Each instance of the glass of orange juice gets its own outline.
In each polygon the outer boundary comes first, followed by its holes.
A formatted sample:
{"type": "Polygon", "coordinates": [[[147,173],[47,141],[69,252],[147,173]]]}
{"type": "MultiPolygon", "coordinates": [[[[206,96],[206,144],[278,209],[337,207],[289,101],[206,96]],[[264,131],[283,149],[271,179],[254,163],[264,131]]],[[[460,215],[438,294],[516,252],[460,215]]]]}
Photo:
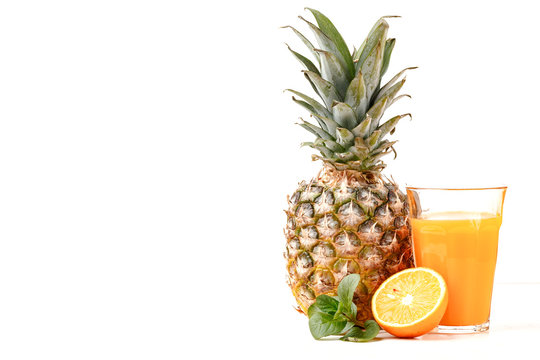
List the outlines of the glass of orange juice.
{"type": "Polygon", "coordinates": [[[490,311],[493,282],[497,256],[499,231],[502,221],[502,209],[507,187],[503,187],[455,189],[407,187],[407,193],[409,201],[414,255],[416,266],[430,268],[440,273],[447,283],[449,299],[448,306],[439,326],[439,333],[471,333],[489,330],[490,311]]]}

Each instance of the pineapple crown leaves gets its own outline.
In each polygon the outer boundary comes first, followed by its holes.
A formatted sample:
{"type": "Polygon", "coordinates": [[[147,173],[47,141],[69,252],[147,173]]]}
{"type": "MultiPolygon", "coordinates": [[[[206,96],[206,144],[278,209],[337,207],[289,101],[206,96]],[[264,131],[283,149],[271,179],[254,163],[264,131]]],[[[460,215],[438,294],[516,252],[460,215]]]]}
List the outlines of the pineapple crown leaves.
{"type": "Polygon", "coordinates": [[[405,82],[404,72],[416,67],[408,67],[398,73],[381,87],[381,81],[388,68],[396,40],[387,36],[389,26],[385,19],[396,16],[382,17],[377,21],[360,47],[351,52],[337,29],[327,17],[317,10],[306,8],[314,17],[317,25],[303,18],[299,17],[313,33],[318,47],[294,27],[290,26],[282,27],[292,30],[309,50],[314,61],[287,46],[290,52],[305,67],[302,72],[321,102],[308,95],[292,89],[284,90],[292,93],[292,100],[307,110],[317,124],[302,120],[298,125],[316,136],[314,141],[301,143],[319,151],[321,155],[313,155],[314,160],[319,159],[339,170],[354,170],[364,172],[379,172],[386,166],[380,158],[396,150],[392,147],[397,141],[388,141],[385,137],[394,133],[397,122],[411,114],[398,115],[382,122],[385,111],[398,100],[409,95],[398,95],[405,82]]]}

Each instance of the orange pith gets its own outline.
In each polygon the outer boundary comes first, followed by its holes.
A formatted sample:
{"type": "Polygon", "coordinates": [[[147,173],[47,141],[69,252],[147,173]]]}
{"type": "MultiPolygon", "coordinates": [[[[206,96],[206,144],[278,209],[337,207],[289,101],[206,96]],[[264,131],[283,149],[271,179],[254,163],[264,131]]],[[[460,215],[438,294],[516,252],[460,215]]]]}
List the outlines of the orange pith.
{"type": "Polygon", "coordinates": [[[372,309],[374,317],[381,327],[391,334],[401,337],[414,337],[422,335],[430,331],[437,326],[445,312],[448,301],[448,297],[446,285],[442,276],[431,269],[425,268],[412,268],[400,272],[387,279],[379,288],[374,295],[372,301],[372,309]]]}

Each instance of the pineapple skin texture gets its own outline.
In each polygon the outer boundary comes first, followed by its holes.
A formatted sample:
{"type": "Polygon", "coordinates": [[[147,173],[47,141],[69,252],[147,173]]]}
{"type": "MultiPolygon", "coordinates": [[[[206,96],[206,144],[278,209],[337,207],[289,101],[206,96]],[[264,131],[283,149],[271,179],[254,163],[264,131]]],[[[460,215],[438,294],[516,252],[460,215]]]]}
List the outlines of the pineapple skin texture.
{"type": "Polygon", "coordinates": [[[301,182],[295,192],[288,197],[287,222],[285,233],[287,242],[284,255],[286,259],[288,283],[301,311],[305,314],[318,295],[325,294],[332,296],[336,295],[339,282],[348,274],[357,273],[361,276],[361,281],[355,292],[353,300],[357,307],[357,320],[362,321],[373,319],[371,311],[371,299],[378,286],[391,275],[404,269],[414,266],[408,214],[407,198],[394,183],[384,179],[376,174],[369,174],[368,179],[363,174],[352,171],[330,170],[326,168],[315,178],[308,182],[301,182]]]}

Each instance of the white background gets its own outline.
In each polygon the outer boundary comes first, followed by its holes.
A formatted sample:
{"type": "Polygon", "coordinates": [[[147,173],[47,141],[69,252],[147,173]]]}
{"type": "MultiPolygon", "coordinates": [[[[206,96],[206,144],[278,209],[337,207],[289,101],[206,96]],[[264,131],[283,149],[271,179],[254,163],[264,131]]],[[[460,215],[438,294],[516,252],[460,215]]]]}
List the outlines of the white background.
{"type": "MultiPolygon", "coordinates": [[[[279,355],[299,358],[322,346],[310,339],[306,320],[292,310],[282,257],[285,196],[293,191],[298,181],[314,176],[321,165],[310,161],[310,150],[297,147],[312,136],[293,124],[305,113],[281,91],[287,87],[309,92],[297,61],[287,52],[284,42],[306,54],[292,32],[278,27],[291,24],[308,33],[296,15],[309,16],[303,6],[318,8],[333,20],[350,46],[360,44],[379,15],[402,15],[390,21],[390,35],[397,38],[388,75],[414,64],[420,68],[409,73],[405,91],[414,97],[395,106],[393,112],[413,112],[413,120],[401,123],[396,131],[398,159],[388,161],[388,171],[399,183],[462,186],[508,185],[496,283],[539,282],[538,188],[538,153],[540,60],[538,12],[532,2],[301,1],[263,2],[95,1],[3,1],[0,7],[0,359],[135,359],[205,358],[211,354],[269,357],[279,355]]],[[[332,343],[326,353],[360,354],[363,345],[332,343]]]]}

